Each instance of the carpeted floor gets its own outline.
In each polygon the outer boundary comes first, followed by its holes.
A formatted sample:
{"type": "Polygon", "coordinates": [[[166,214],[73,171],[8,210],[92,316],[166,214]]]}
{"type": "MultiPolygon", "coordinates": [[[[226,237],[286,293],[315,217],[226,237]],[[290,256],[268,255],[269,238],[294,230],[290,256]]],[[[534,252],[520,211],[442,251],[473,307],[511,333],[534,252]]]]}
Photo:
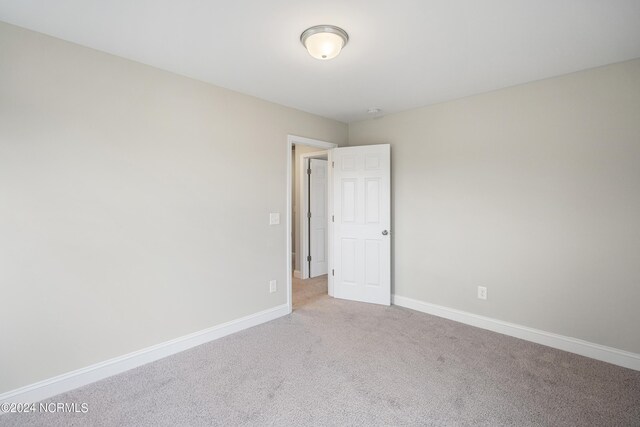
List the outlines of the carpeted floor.
{"type": "Polygon", "coordinates": [[[398,307],[384,307],[333,299],[326,296],[326,280],[316,279],[304,283],[298,280],[294,281],[295,309],[293,314],[56,397],[53,402],[88,403],[89,413],[82,415],[43,414],[9,414],[0,417],[0,425],[77,426],[217,425],[221,426],[380,425],[640,426],[640,373],[557,350],[398,307]]]}

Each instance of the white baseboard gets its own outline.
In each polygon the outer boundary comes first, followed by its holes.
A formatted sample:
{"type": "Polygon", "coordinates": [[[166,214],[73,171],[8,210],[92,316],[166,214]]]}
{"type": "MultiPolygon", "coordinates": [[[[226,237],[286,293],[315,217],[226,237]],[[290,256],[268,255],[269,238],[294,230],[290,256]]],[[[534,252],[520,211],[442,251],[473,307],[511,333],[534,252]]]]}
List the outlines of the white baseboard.
{"type": "Polygon", "coordinates": [[[293,274],[295,278],[301,279],[302,277],[302,273],[298,270],[294,270],[293,274]]]}
{"type": "Polygon", "coordinates": [[[470,313],[393,294],[393,304],[440,317],[488,330],[555,348],[635,370],[640,370],[640,354],[633,353],[601,345],[578,339],[527,327],[520,325],[470,313]]]}
{"type": "Polygon", "coordinates": [[[99,363],[7,392],[0,394],[0,403],[10,402],[23,403],[30,403],[39,401],[97,381],[191,348],[275,319],[290,313],[289,306],[285,304],[269,309],[187,335],[162,343],[99,363]]]}

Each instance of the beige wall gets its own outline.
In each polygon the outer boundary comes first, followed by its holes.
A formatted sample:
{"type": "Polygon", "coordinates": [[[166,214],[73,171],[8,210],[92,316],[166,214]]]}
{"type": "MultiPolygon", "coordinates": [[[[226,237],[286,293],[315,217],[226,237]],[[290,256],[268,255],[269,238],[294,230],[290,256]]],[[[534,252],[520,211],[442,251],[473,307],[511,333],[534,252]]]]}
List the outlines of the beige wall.
{"type": "Polygon", "coordinates": [[[504,320],[625,350],[640,353],[640,178],[640,59],[533,83],[349,125],[349,145],[384,143],[392,144],[393,216],[393,283],[398,295],[504,320]],[[488,286],[488,301],[476,299],[476,286],[488,286]]]}
{"type": "Polygon", "coordinates": [[[285,213],[286,156],[287,133],[344,144],[347,137],[347,125],[300,112],[18,28],[0,22],[0,333],[3,345],[0,354],[0,393],[285,303],[285,225],[268,226],[268,212],[285,213]],[[278,292],[269,294],[268,280],[278,279],[278,292]]]}

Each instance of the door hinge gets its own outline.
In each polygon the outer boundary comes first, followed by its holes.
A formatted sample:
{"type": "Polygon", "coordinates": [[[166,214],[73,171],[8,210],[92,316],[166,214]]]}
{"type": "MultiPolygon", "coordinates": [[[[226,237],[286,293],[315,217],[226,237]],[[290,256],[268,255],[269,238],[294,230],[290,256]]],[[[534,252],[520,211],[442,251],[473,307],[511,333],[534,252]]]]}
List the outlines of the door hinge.
{"type": "Polygon", "coordinates": [[[311,174],[311,170],[309,167],[307,170],[307,174],[310,175],[311,174]]]}
{"type": "Polygon", "coordinates": [[[336,270],[332,269],[332,276],[335,276],[335,271],[336,270]]]}
{"type": "Polygon", "coordinates": [[[335,218],[333,214],[332,217],[332,222],[335,222],[335,218]]]}
{"type": "Polygon", "coordinates": [[[312,258],[311,257],[309,254],[307,257],[307,261],[310,262],[312,258]]]}
{"type": "Polygon", "coordinates": [[[335,167],[335,163],[336,162],[332,161],[332,168],[335,167]]]}
{"type": "Polygon", "coordinates": [[[307,216],[310,220],[311,216],[311,212],[308,212],[307,216]]]}

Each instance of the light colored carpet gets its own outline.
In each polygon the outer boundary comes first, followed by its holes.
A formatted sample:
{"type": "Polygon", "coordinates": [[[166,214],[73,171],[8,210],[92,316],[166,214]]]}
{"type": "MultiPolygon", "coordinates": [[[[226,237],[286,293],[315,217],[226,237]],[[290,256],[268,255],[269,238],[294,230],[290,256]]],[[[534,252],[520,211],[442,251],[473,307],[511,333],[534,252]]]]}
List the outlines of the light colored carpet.
{"type": "Polygon", "coordinates": [[[640,372],[626,369],[398,307],[384,307],[332,299],[326,295],[326,281],[320,279],[305,283],[295,280],[296,308],[293,314],[59,396],[50,401],[88,403],[89,413],[82,415],[40,414],[12,414],[0,416],[1,425],[78,426],[217,425],[224,426],[381,425],[636,426],[640,425],[640,372]]]}

